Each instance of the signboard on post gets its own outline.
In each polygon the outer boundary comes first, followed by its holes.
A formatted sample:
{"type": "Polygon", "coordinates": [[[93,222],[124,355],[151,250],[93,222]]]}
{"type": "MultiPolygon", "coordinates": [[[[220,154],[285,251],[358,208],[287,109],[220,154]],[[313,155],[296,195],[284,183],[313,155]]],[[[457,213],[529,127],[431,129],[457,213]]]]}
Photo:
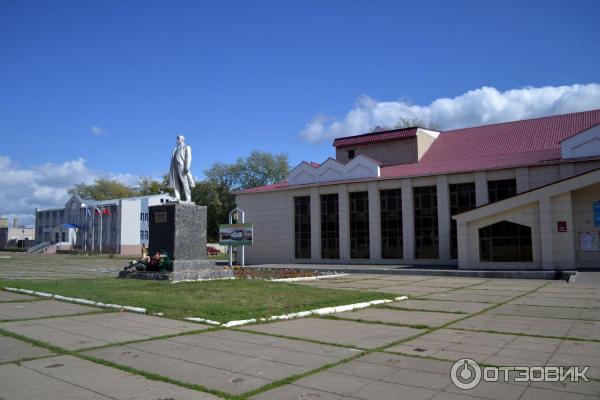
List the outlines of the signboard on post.
{"type": "Polygon", "coordinates": [[[242,223],[238,224],[224,224],[220,225],[219,230],[219,244],[224,245],[237,246],[242,245],[252,245],[253,239],[253,227],[252,223],[242,223]]]}

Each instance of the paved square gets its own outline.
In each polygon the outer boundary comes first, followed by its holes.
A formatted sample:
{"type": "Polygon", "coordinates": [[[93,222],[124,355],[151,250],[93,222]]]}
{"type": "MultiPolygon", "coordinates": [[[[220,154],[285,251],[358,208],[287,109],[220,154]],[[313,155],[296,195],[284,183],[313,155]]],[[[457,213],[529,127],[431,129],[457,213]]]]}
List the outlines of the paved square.
{"type": "Polygon", "coordinates": [[[300,374],[356,355],[358,351],[348,349],[256,334],[232,331],[217,331],[183,336],[95,350],[85,353],[92,356],[134,368],[141,369],[192,384],[198,384],[232,394],[240,394],[292,375],[300,374]]]}
{"type": "Polygon", "coordinates": [[[44,348],[34,346],[28,343],[10,337],[0,336],[0,363],[30,358],[47,356],[53,354],[52,352],[44,348]]]}
{"type": "Polygon", "coordinates": [[[488,303],[465,302],[455,301],[425,300],[426,299],[411,299],[387,304],[387,306],[408,309],[434,311],[442,311],[456,313],[458,312],[463,313],[475,313],[492,306],[492,304],[488,303]]]}
{"type": "Polygon", "coordinates": [[[582,399],[595,399],[600,393],[600,384],[595,382],[578,384],[562,385],[557,388],[548,384],[539,384],[534,387],[529,387],[525,384],[507,383],[481,383],[473,389],[466,391],[456,388],[451,382],[449,373],[452,363],[440,361],[379,353],[374,353],[301,379],[291,384],[268,391],[253,397],[252,400],[333,399],[337,400],[364,399],[390,400],[405,399],[452,399],[456,400],[481,399],[500,399],[507,400],[552,398],[547,393],[558,393],[557,398],[582,399]]]}
{"type": "Polygon", "coordinates": [[[28,319],[53,316],[60,316],[96,312],[102,311],[102,309],[98,308],[75,304],[53,300],[40,300],[42,301],[24,302],[14,302],[0,303],[0,321],[23,319],[28,319]]]}
{"type": "Polygon", "coordinates": [[[26,362],[21,365],[8,364],[0,366],[0,398],[14,400],[46,399],[77,400],[115,399],[124,400],[136,399],[143,400],[171,399],[184,400],[202,399],[206,400],[219,398],[212,395],[157,381],[151,381],[141,376],[97,364],[71,356],[61,356],[26,362]]]}
{"type": "Polygon", "coordinates": [[[459,289],[445,293],[435,293],[424,296],[422,298],[434,300],[456,301],[498,303],[510,300],[519,295],[520,293],[512,291],[480,290],[459,289]]]}
{"type": "Polygon", "coordinates": [[[533,305],[536,306],[559,307],[591,308],[600,308],[600,300],[575,298],[559,297],[536,296],[535,293],[518,298],[509,302],[508,304],[533,305]]]}
{"type": "Polygon", "coordinates": [[[50,318],[26,321],[0,323],[0,328],[27,337],[48,343],[69,350],[75,350],[112,344],[135,340],[147,339],[160,336],[177,334],[191,331],[208,329],[207,326],[199,324],[125,312],[119,312],[69,317],[50,318]]]}
{"type": "Polygon", "coordinates": [[[563,366],[591,366],[587,377],[600,379],[600,343],[546,338],[464,331],[449,329],[442,329],[390,348],[385,351],[421,356],[427,356],[454,361],[464,358],[470,358],[480,363],[501,366],[538,366],[542,365],[563,366]]]}
{"type": "Polygon", "coordinates": [[[285,336],[307,339],[368,349],[383,346],[412,336],[420,333],[424,330],[412,328],[346,321],[315,318],[306,318],[294,320],[284,321],[247,327],[242,329],[285,336]]]}
{"type": "Polygon", "coordinates": [[[15,301],[19,301],[34,300],[38,299],[37,297],[33,296],[26,295],[19,293],[12,292],[0,290],[0,302],[15,301]]]}
{"type": "Polygon", "coordinates": [[[505,304],[486,312],[486,314],[503,315],[509,315],[535,317],[563,318],[570,319],[600,320],[600,309],[579,308],[559,307],[529,306],[527,305],[505,304]]]}
{"type": "Polygon", "coordinates": [[[510,333],[536,335],[555,337],[566,337],[591,340],[600,340],[600,321],[575,320],[567,319],[541,318],[503,315],[477,315],[473,317],[449,326],[452,328],[457,328],[471,330],[486,330],[504,333],[510,333]]]}
{"type": "Polygon", "coordinates": [[[437,327],[458,319],[464,317],[464,315],[447,313],[419,311],[396,310],[380,308],[369,308],[360,310],[333,314],[336,316],[342,318],[368,321],[390,323],[415,326],[422,325],[429,327],[437,327]]]}

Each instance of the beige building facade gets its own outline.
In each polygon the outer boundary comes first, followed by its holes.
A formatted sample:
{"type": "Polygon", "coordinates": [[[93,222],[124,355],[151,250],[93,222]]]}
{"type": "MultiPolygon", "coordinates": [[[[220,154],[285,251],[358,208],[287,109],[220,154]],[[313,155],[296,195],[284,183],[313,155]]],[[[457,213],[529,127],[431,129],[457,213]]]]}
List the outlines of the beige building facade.
{"type": "Polygon", "coordinates": [[[347,167],[345,171],[330,159],[324,164],[304,163],[293,169],[287,182],[237,193],[237,206],[246,212],[246,222],[254,223],[254,244],[246,248],[246,262],[253,264],[278,263],[384,264],[447,265],[467,269],[564,269],[600,267],[600,250],[594,241],[600,234],[600,214],[594,215],[595,206],[600,208],[600,149],[594,148],[600,140],[600,111],[594,111],[455,131],[438,133],[422,132],[416,127],[413,134],[393,131],[336,139],[337,163],[347,167]],[[583,157],[561,158],[565,143],[587,154],[583,157]],[[375,168],[371,164],[381,152],[387,147],[386,162],[375,168]],[[531,131],[531,141],[546,141],[533,147],[519,138],[531,131]],[[395,151],[406,151],[411,154],[398,154],[397,164],[389,164],[395,151]],[[430,141],[423,144],[422,155],[418,152],[420,134],[430,141]],[[548,133],[554,140],[548,140],[538,126],[550,126],[548,133]]]}

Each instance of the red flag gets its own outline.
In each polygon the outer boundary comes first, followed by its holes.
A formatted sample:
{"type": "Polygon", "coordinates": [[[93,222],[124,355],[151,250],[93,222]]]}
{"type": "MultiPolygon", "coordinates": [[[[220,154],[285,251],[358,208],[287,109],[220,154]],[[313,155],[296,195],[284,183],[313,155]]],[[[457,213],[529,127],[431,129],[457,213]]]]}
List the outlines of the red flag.
{"type": "Polygon", "coordinates": [[[107,215],[111,215],[110,211],[106,208],[103,208],[102,211],[103,214],[107,215]]]}

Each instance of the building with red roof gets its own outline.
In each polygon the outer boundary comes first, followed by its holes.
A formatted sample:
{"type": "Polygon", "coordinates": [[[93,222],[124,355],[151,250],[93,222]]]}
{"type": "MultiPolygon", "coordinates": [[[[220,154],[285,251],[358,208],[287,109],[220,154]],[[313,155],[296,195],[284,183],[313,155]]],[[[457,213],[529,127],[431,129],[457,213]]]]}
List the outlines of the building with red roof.
{"type": "Polygon", "coordinates": [[[600,164],[600,110],[582,112],[438,132],[418,127],[389,130],[334,139],[335,157],[320,163],[304,162],[293,168],[285,182],[237,192],[237,205],[246,211],[246,221],[254,222],[254,245],[246,250],[246,260],[251,263],[289,263],[432,264],[457,265],[461,268],[563,269],[600,267],[600,181],[595,181],[600,164]],[[516,207],[515,200],[524,198],[532,201],[516,207]],[[547,187],[560,187],[565,190],[557,194],[547,187]],[[514,208],[503,209],[510,203],[514,208]]]}

